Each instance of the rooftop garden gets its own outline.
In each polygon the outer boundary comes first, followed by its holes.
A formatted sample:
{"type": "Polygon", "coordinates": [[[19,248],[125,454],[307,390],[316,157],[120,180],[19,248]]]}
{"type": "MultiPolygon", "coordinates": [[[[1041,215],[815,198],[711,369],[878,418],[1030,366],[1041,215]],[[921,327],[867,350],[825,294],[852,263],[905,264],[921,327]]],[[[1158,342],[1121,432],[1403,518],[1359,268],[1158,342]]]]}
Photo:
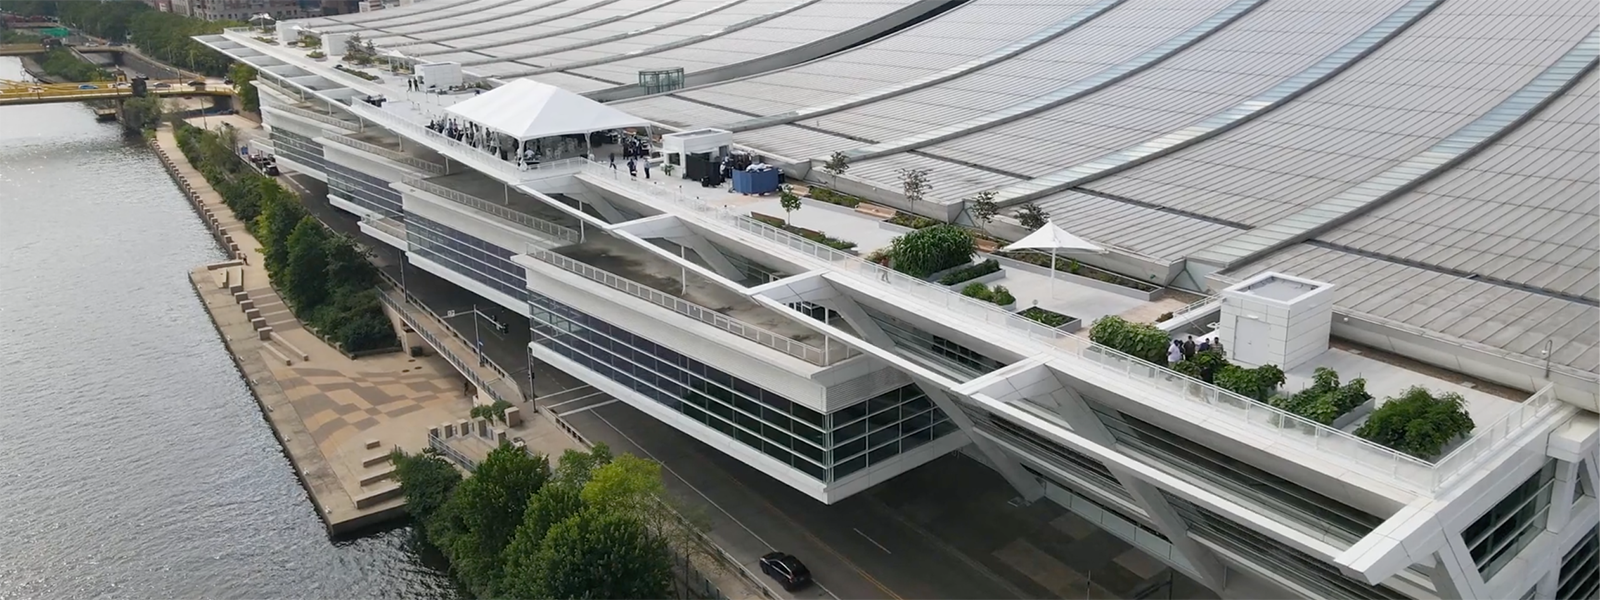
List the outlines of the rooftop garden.
{"type": "Polygon", "coordinates": [[[1074,320],[1071,316],[1041,308],[1035,306],[1016,313],[1023,317],[1040,323],[1053,328],[1058,328],[1074,320]]]}
{"type": "Polygon", "coordinates": [[[991,288],[982,283],[973,283],[964,287],[960,293],[965,296],[982,300],[1004,307],[1016,304],[1016,298],[1003,286],[995,286],[991,288]]]}
{"type": "MultiPolygon", "coordinates": [[[[1076,260],[1055,256],[1053,267],[1058,271],[1081,276],[1141,291],[1155,291],[1158,286],[1083,264],[1076,260]]],[[[1052,255],[1031,251],[1012,252],[996,251],[995,255],[1048,268],[1052,266],[1052,255]]]]}
{"type": "Polygon", "coordinates": [[[752,212],[751,217],[758,221],[794,234],[814,242],[825,245],[838,250],[847,251],[853,250],[857,245],[853,242],[842,240],[828,236],[821,232],[791,225],[781,218],[752,212]]]}
{"type": "Polygon", "coordinates": [[[1359,437],[1424,460],[1435,460],[1447,445],[1454,441],[1467,437],[1476,427],[1465,408],[1465,400],[1460,394],[1449,392],[1435,394],[1422,387],[1411,387],[1399,396],[1387,398],[1354,433],[1359,437]]]}
{"type": "Polygon", "coordinates": [[[976,251],[973,237],[965,230],[957,226],[945,224],[917,230],[894,238],[887,255],[893,269],[914,277],[926,278],[940,271],[957,267],[970,262],[976,251]]]}

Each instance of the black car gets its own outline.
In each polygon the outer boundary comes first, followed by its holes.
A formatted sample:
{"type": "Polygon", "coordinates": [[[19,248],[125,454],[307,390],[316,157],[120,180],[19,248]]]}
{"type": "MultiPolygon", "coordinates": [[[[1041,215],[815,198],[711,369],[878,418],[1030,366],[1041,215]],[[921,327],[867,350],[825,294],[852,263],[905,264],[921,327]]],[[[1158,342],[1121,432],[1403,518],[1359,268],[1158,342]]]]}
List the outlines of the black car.
{"type": "Polygon", "coordinates": [[[787,591],[792,591],[803,587],[811,582],[811,574],[805,565],[792,555],[780,552],[772,552],[760,557],[760,567],[763,573],[773,578],[787,591]]]}

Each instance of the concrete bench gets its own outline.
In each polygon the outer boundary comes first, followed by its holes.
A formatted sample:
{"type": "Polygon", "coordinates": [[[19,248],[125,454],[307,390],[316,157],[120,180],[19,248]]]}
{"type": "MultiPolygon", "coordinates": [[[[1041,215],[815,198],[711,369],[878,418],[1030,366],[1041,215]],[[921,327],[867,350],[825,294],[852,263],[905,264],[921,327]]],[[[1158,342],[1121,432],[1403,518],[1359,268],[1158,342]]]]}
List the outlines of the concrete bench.
{"type": "Polygon", "coordinates": [[[290,366],[293,364],[291,359],[276,348],[269,344],[264,346],[273,359],[280,362],[285,366],[290,366]]]}
{"type": "Polygon", "coordinates": [[[380,454],[370,456],[362,460],[362,467],[367,468],[390,461],[391,457],[390,453],[385,452],[380,454]]]}
{"type": "Polygon", "coordinates": [[[357,509],[364,509],[402,496],[402,489],[398,483],[392,482],[387,482],[387,484],[370,493],[355,498],[355,504],[357,509]]]}
{"type": "Polygon", "coordinates": [[[292,344],[281,335],[274,332],[271,336],[273,340],[290,350],[293,355],[297,356],[303,361],[309,361],[309,355],[292,344]]]}
{"type": "Polygon", "coordinates": [[[895,209],[864,202],[859,204],[855,208],[856,211],[879,219],[888,219],[894,217],[896,213],[895,209]]]}

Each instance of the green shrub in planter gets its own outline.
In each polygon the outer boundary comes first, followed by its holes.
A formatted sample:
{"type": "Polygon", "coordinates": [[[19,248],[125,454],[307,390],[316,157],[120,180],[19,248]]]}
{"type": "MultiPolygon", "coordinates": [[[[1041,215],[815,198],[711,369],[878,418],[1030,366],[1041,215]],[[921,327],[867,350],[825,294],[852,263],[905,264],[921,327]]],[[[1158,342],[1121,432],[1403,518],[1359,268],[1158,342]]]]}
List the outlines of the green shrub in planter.
{"type": "Polygon", "coordinates": [[[985,300],[988,300],[991,294],[989,289],[984,283],[973,283],[964,287],[961,292],[964,296],[985,300]]]}
{"type": "Polygon", "coordinates": [[[1337,372],[1326,368],[1316,368],[1313,379],[1313,385],[1291,396],[1274,398],[1269,402],[1273,406],[1326,425],[1332,423],[1337,419],[1372,398],[1365,388],[1365,379],[1355,378],[1341,387],[1337,372]]]}
{"type": "Polygon", "coordinates": [[[1073,317],[1038,307],[1031,307],[1017,313],[1021,316],[1053,328],[1059,327],[1071,321],[1073,317]]]}
{"type": "Polygon", "coordinates": [[[863,201],[859,198],[841,193],[827,188],[819,187],[810,187],[809,196],[813,199],[832,204],[853,208],[859,205],[863,201]]]}
{"type": "Polygon", "coordinates": [[[1005,306],[1010,305],[1016,302],[1016,298],[1008,289],[1003,286],[995,286],[992,290],[990,301],[998,305],[1005,306]]]}
{"type": "Polygon", "coordinates": [[[1240,395],[1262,401],[1266,401],[1274,389],[1286,382],[1285,373],[1275,365],[1263,365],[1254,369],[1228,364],[1217,369],[1214,383],[1219,387],[1232,391],[1240,395]]]}
{"type": "Polygon", "coordinates": [[[1411,387],[1397,397],[1391,398],[1373,412],[1355,434],[1376,443],[1424,460],[1432,460],[1453,440],[1467,436],[1476,427],[1465,408],[1464,398],[1459,394],[1451,392],[1442,393],[1436,396],[1423,387],[1411,387]]]}
{"type": "Polygon", "coordinates": [[[1112,315],[1103,317],[1094,322],[1090,331],[1090,339],[1094,342],[1161,366],[1167,366],[1167,349],[1171,342],[1169,335],[1152,324],[1130,322],[1120,317],[1112,315]]]}
{"type": "Polygon", "coordinates": [[[896,237],[891,244],[891,255],[895,269],[915,277],[926,277],[936,272],[958,266],[969,261],[975,253],[975,242],[969,233],[960,227],[946,224],[922,229],[896,237]]]}
{"type": "Polygon", "coordinates": [[[939,280],[940,284],[949,286],[997,272],[1002,270],[997,260],[991,258],[970,266],[947,273],[939,280]]]}
{"type": "Polygon", "coordinates": [[[1201,352],[1197,352],[1193,358],[1171,365],[1172,369],[1187,376],[1206,381],[1207,366],[1214,379],[1216,371],[1229,364],[1221,351],[1212,349],[1201,352]]]}

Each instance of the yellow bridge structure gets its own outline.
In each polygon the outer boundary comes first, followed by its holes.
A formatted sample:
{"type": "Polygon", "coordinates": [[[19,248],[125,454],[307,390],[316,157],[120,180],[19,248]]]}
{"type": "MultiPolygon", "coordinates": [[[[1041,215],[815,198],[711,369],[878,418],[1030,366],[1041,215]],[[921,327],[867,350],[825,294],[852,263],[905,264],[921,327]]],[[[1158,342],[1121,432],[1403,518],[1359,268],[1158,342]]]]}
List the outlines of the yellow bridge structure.
{"type": "MultiPolygon", "coordinates": [[[[53,84],[0,80],[0,106],[124,99],[134,96],[131,83],[126,81],[105,81],[53,84]]],[[[206,82],[202,85],[194,85],[190,82],[175,80],[147,80],[146,95],[161,97],[226,96],[236,95],[233,86],[215,82],[206,82]]]]}
{"type": "MultiPolygon", "coordinates": [[[[0,56],[24,56],[42,54],[46,53],[50,48],[40,44],[0,44],[0,56]]],[[[121,53],[126,51],[126,47],[118,46],[70,46],[81,53],[121,53]]]]}

